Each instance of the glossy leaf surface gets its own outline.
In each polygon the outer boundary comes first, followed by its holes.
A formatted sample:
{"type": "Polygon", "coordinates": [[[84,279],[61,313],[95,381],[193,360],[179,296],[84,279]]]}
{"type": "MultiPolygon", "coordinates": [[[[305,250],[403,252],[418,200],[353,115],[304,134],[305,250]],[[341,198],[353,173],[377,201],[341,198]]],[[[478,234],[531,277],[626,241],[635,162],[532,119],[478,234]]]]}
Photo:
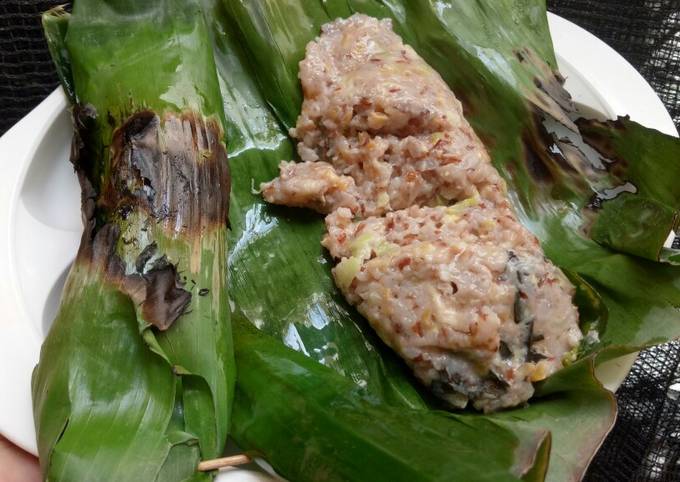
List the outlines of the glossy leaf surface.
{"type": "Polygon", "coordinates": [[[539,456],[550,448],[548,432],[542,429],[506,427],[487,418],[429,410],[408,409],[365,399],[358,386],[332,369],[324,366],[244,324],[235,329],[236,356],[240,370],[247,375],[239,380],[234,408],[234,437],[241,445],[265,454],[278,471],[293,480],[306,481],[384,480],[397,481],[456,480],[501,481],[542,480],[547,461],[539,456]],[[285,399],[285,404],[275,401],[285,399]]]}

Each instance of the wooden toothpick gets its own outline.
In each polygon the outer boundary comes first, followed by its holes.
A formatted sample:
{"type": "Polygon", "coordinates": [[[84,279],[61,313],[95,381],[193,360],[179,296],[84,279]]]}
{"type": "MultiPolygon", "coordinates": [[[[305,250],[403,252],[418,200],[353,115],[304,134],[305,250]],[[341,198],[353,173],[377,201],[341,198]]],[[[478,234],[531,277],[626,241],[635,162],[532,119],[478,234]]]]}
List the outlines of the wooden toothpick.
{"type": "Polygon", "coordinates": [[[210,471],[228,467],[236,466],[251,463],[252,459],[248,456],[243,454],[202,461],[199,463],[198,468],[199,471],[210,471]]]}

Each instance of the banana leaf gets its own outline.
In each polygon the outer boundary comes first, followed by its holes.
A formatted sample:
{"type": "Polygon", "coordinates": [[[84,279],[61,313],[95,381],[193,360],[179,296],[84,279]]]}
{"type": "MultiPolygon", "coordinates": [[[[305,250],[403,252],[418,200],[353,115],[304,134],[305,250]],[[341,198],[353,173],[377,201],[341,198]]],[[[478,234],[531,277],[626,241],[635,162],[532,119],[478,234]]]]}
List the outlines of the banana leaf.
{"type": "Polygon", "coordinates": [[[412,481],[440,480],[515,481],[541,481],[546,473],[550,439],[548,431],[530,428],[505,427],[503,422],[496,422],[487,418],[429,410],[410,409],[377,402],[363,397],[361,387],[331,368],[318,363],[301,353],[288,348],[274,338],[259,332],[245,320],[235,321],[235,347],[240,375],[234,406],[234,437],[243,445],[265,454],[278,470],[292,480],[326,481],[369,480],[412,481]],[[286,404],[272,403],[274,399],[284,399],[286,404]]]}
{"type": "Polygon", "coordinates": [[[680,190],[674,180],[680,178],[680,144],[673,138],[644,128],[626,118],[621,118],[614,121],[603,121],[580,119],[577,122],[586,145],[595,149],[600,162],[609,170],[616,170],[620,180],[619,185],[628,188],[613,199],[594,199],[602,204],[602,212],[591,228],[591,236],[598,241],[621,251],[630,253],[650,259],[656,259],[677,264],[680,260],[680,249],[666,244],[670,233],[678,232],[678,216],[677,208],[680,204],[680,190]]]}
{"type": "MultiPolygon", "coordinates": [[[[237,106],[242,95],[250,111],[233,127],[241,133],[240,154],[231,160],[235,175],[231,219],[233,243],[230,257],[231,295],[244,316],[264,332],[356,382],[367,396],[393,406],[396,398],[383,387],[400,387],[399,401],[412,399],[402,381],[411,377],[392,369],[392,354],[373,337],[357,343],[333,332],[333,327],[353,326],[366,333],[366,322],[343,303],[331,281],[328,260],[317,244],[323,230],[321,219],[311,213],[266,206],[252,190],[259,182],[275,177],[277,160],[294,157],[284,132],[295,124],[302,98],[296,72],[307,42],[319,34],[321,24],[356,11],[392,19],[396,30],[431,64],[463,101],[466,115],[492,155],[494,164],[508,182],[514,205],[523,223],[538,236],[548,257],[570,275],[582,294],[577,300],[586,332],[593,328],[579,352],[579,361],[537,388],[537,398],[527,406],[489,417],[509,428],[545,428],[553,434],[548,480],[578,480],[615,420],[616,410],[612,394],[603,389],[594,376],[594,363],[680,336],[680,269],[658,260],[658,243],[670,223],[652,235],[645,228],[650,204],[671,218],[679,206],[677,183],[654,181],[677,169],[679,141],[629,122],[639,136],[622,147],[627,163],[589,154],[576,124],[570,98],[562,88],[549,35],[543,0],[507,1],[309,1],[261,2],[244,0],[224,3],[229,15],[224,31],[239,44],[245,79],[227,78],[225,102],[237,106]],[[638,187],[623,219],[615,213],[617,198],[606,194],[628,182],[638,187]],[[389,364],[367,381],[363,367],[357,368],[354,359],[375,353],[389,364]],[[623,227],[629,233],[625,242],[610,242],[623,227]],[[645,138],[648,146],[659,145],[658,151],[634,149],[645,138]],[[337,303],[329,310],[328,298],[337,303]]],[[[234,430],[244,447],[255,443],[239,426],[234,430]]],[[[466,475],[474,481],[485,468],[480,465],[466,475]]],[[[278,453],[260,448],[276,466],[278,453]]],[[[286,404],[272,397],[271,406],[286,404]]]]}
{"type": "Polygon", "coordinates": [[[84,230],[78,254],[68,276],[58,313],[43,345],[32,383],[34,411],[42,471],[46,480],[209,480],[211,475],[197,472],[199,460],[221,456],[226,442],[235,375],[227,290],[227,223],[229,176],[224,140],[224,115],[210,36],[200,4],[189,1],[159,0],[155,2],[82,0],[75,4],[72,16],[57,8],[43,17],[47,39],[62,82],[73,104],[75,135],[71,159],[81,184],[84,230]]]}

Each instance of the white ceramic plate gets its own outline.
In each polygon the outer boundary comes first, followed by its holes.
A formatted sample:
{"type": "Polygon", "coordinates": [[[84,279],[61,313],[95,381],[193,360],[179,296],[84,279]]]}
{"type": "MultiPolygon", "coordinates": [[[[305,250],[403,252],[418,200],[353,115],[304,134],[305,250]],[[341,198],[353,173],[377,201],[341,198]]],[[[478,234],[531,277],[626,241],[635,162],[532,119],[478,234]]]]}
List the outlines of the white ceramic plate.
{"type": "MultiPolygon", "coordinates": [[[[31,372],[38,360],[40,346],[56,311],[67,270],[76,253],[82,228],[80,217],[79,187],[68,160],[72,130],[63,92],[59,88],[0,139],[0,314],[0,433],[33,454],[37,453],[33,422],[30,389],[31,372]]],[[[636,121],[671,135],[677,135],[673,121],[652,89],[636,71],[612,49],[586,31],[555,15],[548,15],[561,72],[567,77],[566,86],[576,101],[611,117],[628,114],[636,121]]],[[[608,363],[598,374],[608,388],[615,390],[628,372],[635,357],[628,357],[608,363]]],[[[258,475],[238,469],[221,475],[231,480],[260,480],[258,475]]]]}

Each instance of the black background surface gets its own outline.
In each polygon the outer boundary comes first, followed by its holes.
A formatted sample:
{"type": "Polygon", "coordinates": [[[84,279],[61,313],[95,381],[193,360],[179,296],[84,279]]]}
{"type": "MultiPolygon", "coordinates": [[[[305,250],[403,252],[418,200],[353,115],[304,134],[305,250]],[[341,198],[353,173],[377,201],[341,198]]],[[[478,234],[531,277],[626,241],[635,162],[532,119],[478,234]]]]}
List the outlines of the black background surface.
{"type": "MultiPolygon", "coordinates": [[[[619,413],[617,424],[594,460],[586,477],[587,481],[680,481],[680,358],[680,343],[671,343],[643,352],[617,394],[619,413]]],[[[548,0],[549,9],[585,28],[609,44],[638,69],[653,87],[673,117],[676,126],[680,126],[680,0],[548,0]]],[[[57,86],[57,79],[42,35],[39,18],[41,12],[65,1],[29,0],[0,0],[0,135],[34,107],[57,86]]]]}

